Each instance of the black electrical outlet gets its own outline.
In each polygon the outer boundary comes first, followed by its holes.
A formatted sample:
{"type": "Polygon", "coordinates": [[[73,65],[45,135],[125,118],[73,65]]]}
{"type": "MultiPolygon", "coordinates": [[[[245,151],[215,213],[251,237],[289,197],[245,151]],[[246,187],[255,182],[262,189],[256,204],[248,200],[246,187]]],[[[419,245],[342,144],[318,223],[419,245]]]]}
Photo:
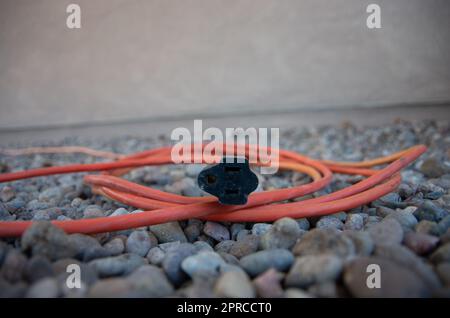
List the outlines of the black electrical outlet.
{"type": "Polygon", "coordinates": [[[228,205],[242,205],[247,203],[248,195],[256,189],[258,185],[258,178],[250,169],[248,160],[244,158],[243,162],[239,162],[237,157],[224,157],[221,163],[210,167],[208,167],[201,171],[198,177],[198,186],[204,191],[218,197],[220,203],[228,205]]]}

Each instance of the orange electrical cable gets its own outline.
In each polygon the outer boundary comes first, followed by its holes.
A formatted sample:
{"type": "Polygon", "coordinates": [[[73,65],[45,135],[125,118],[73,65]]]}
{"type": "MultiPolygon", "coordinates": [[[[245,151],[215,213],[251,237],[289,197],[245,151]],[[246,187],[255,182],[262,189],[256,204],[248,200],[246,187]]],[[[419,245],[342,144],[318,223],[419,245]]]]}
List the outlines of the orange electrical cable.
{"type": "MultiPolygon", "coordinates": [[[[291,170],[309,175],[313,179],[311,183],[289,188],[252,193],[249,197],[247,204],[240,206],[225,206],[218,203],[216,197],[187,197],[169,193],[148,187],[120,178],[125,173],[137,167],[168,164],[172,163],[171,156],[171,147],[157,148],[126,156],[107,153],[108,157],[116,156],[117,161],[88,164],[80,164],[43,168],[0,174],[0,182],[8,182],[33,177],[76,172],[101,171],[100,175],[86,175],[83,180],[93,187],[93,192],[134,207],[146,210],[140,213],[109,217],[51,222],[68,233],[83,233],[88,234],[121,230],[192,218],[198,218],[206,220],[244,222],[257,222],[274,221],[282,217],[298,218],[323,215],[351,209],[368,203],[394,190],[401,182],[399,171],[411,163],[427,150],[424,145],[418,145],[385,157],[362,162],[340,162],[315,160],[288,150],[279,150],[279,169],[291,170]],[[288,200],[297,199],[326,187],[332,180],[333,172],[338,173],[361,175],[367,177],[356,184],[332,193],[311,199],[294,202],[282,202],[288,200]],[[384,168],[377,170],[371,167],[387,164],[384,168]]],[[[32,223],[32,221],[1,221],[0,226],[0,237],[20,236],[32,223]]],[[[246,146],[246,156],[254,155],[260,148],[253,146],[246,146]]],[[[84,148],[76,148],[85,152],[102,156],[102,152],[88,151],[84,148]]],[[[226,151],[235,150],[235,147],[224,145],[226,151]]],[[[258,165],[263,165],[259,156],[258,165]]],[[[205,157],[204,162],[212,158],[205,157]]],[[[266,151],[272,150],[266,147],[266,151]]]]}

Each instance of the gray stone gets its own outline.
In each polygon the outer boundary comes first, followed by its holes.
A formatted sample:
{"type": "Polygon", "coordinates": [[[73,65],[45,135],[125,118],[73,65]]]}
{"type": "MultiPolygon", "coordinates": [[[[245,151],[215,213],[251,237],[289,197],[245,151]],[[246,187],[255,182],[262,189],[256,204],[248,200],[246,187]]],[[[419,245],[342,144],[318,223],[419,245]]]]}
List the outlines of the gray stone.
{"type": "Polygon", "coordinates": [[[431,178],[437,178],[448,172],[448,169],[441,161],[436,158],[429,158],[425,160],[424,160],[422,164],[420,165],[419,169],[426,177],[431,178]]]}
{"type": "Polygon", "coordinates": [[[60,201],[63,195],[63,193],[60,187],[52,187],[46,189],[42,192],[39,195],[38,199],[42,202],[56,202],[56,203],[60,201]]]}
{"type": "Polygon", "coordinates": [[[444,262],[450,262],[450,243],[446,243],[440,247],[430,256],[430,260],[434,263],[436,264],[444,262]]]}
{"type": "Polygon", "coordinates": [[[218,279],[215,285],[214,290],[215,294],[219,297],[232,298],[251,298],[255,297],[255,291],[248,277],[244,272],[238,271],[229,271],[222,274],[218,279]]]}
{"type": "Polygon", "coordinates": [[[425,200],[422,205],[420,205],[416,211],[415,210],[414,215],[419,221],[426,220],[430,221],[437,222],[441,221],[444,217],[448,215],[448,212],[444,209],[438,206],[431,201],[429,200],[425,200]]]}
{"type": "Polygon", "coordinates": [[[353,297],[386,297],[390,298],[421,297],[426,297],[431,295],[423,281],[419,279],[415,273],[404,267],[398,265],[393,262],[384,259],[369,257],[358,257],[345,265],[343,279],[345,285],[353,297]],[[368,266],[373,264],[379,266],[380,272],[380,288],[368,288],[367,284],[368,278],[368,274],[376,272],[367,273],[368,266]]]}
{"type": "Polygon", "coordinates": [[[26,280],[30,282],[35,282],[43,278],[50,277],[54,276],[54,271],[51,262],[45,257],[37,255],[29,259],[25,266],[23,274],[26,280]]]}
{"type": "Polygon", "coordinates": [[[441,263],[436,266],[436,272],[444,285],[449,286],[450,286],[450,263],[441,263]]]}
{"type": "Polygon", "coordinates": [[[88,297],[97,298],[108,298],[129,297],[133,288],[132,283],[127,280],[123,278],[107,278],[98,281],[91,287],[88,293],[88,297]]]}
{"type": "Polygon", "coordinates": [[[115,238],[114,238],[105,244],[103,246],[105,250],[107,250],[110,256],[115,256],[120,254],[124,252],[125,248],[125,246],[124,242],[121,238],[117,237],[115,238]]]}
{"type": "Polygon", "coordinates": [[[240,265],[249,275],[253,277],[258,275],[271,268],[273,268],[279,271],[286,271],[292,264],[294,260],[294,257],[290,251],[283,249],[274,249],[270,250],[265,250],[261,251],[245,256],[240,259],[240,265]]]}
{"type": "Polygon", "coordinates": [[[0,200],[3,202],[7,202],[13,199],[15,196],[16,195],[14,190],[10,187],[8,186],[4,186],[0,191],[0,200]]]}
{"type": "Polygon", "coordinates": [[[348,214],[346,221],[344,225],[344,229],[349,230],[356,230],[358,231],[363,229],[364,225],[364,221],[363,217],[359,214],[354,213],[352,214],[348,214]]]}
{"type": "Polygon", "coordinates": [[[69,235],[69,240],[71,244],[75,248],[76,252],[73,256],[76,258],[86,262],[96,258],[98,258],[110,256],[109,252],[103,248],[96,238],[88,235],[80,234],[77,233],[69,235]]]}
{"type": "Polygon", "coordinates": [[[137,231],[133,231],[129,236],[126,242],[126,253],[134,253],[138,255],[143,257],[147,255],[148,251],[153,247],[157,245],[157,241],[153,234],[149,233],[146,231],[139,230],[137,231]]]}
{"type": "Polygon", "coordinates": [[[60,293],[58,285],[56,279],[47,277],[40,280],[33,284],[28,290],[26,294],[27,299],[28,298],[54,298],[58,297],[60,293]]]}
{"type": "Polygon", "coordinates": [[[97,272],[100,277],[104,277],[125,275],[131,272],[140,266],[147,263],[146,259],[143,258],[136,254],[123,254],[118,256],[108,257],[94,260],[89,263],[97,272]]]}
{"type": "Polygon", "coordinates": [[[25,232],[22,236],[21,242],[22,250],[27,251],[31,251],[31,255],[43,255],[53,261],[58,259],[72,257],[76,255],[78,251],[77,247],[73,244],[68,235],[66,235],[64,231],[52,225],[50,222],[41,221],[35,223],[25,231],[25,232]]]}
{"type": "Polygon", "coordinates": [[[207,221],[204,226],[203,228],[203,232],[210,237],[217,241],[222,241],[231,239],[230,238],[230,234],[227,228],[224,226],[220,224],[215,222],[207,221]]]}
{"type": "Polygon", "coordinates": [[[415,231],[418,233],[427,234],[437,236],[439,236],[440,231],[439,230],[438,224],[436,222],[425,220],[423,220],[419,222],[415,228],[415,231]]]}
{"type": "Polygon", "coordinates": [[[104,216],[104,212],[103,211],[99,206],[95,205],[90,205],[86,207],[83,212],[83,217],[86,218],[93,218],[102,217],[104,216]]]}
{"type": "Polygon", "coordinates": [[[316,228],[325,229],[333,229],[342,230],[344,226],[344,225],[341,220],[336,217],[332,216],[324,216],[323,218],[322,216],[316,224],[316,228]]]}
{"type": "Polygon", "coordinates": [[[285,275],[273,269],[269,269],[254,279],[253,282],[257,295],[262,298],[279,298],[283,297],[283,290],[281,285],[281,281],[285,275]]]}
{"type": "Polygon", "coordinates": [[[385,219],[393,218],[394,219],[401,225],[405,232],[411,230],[413,230],[418,223],[418,222],[413,213],[416,210],[415,207],[408,207],[408,208],[401,210],[397,210],[387,216],[385,219]]]}
{"type": "Polygon", "coordinates": [[[297,223],[294,219],[288,218],[283,218],[278,220],[277,220],[269,230],[261,236],[260,245],[262,249],[274,249],[279,248],[290,249],[302,235],[304,231],[300,230],[297,223]]]}
{"type": "Polygon", "coordinates": [[[173,241],[187,242],[187,239],[185,235],[178,222],[174,221],[176,222],[172,222],[161,224],[150,226],[150,230],[157,238],[160,243],[175,242],[173,241]]]}
{"type": "Polygon", "coordinates": [[[224,240],[220,242],[214,247],[214,249],[215,251],[221,253],[219,252],[223,252],[228,253],[232,247],[236,242],[232,240],[224,240]]]}
{"type": "Polygon", "coordinates": [[[259,246],[260,238],[259,236],[252,234],[245,236],[242,240],[241,240],[234,243],[232,247],[230,248],[229,253],[234,256],[238,258],[242,258],[242,257],[253,253],[257,251],[259,246]]]}
{"type": "Polygon", "coordinates": [[[343,266],[343,262],[339,257],[329,254],[323,254],[321,255],[310,255],[301,257],[296,259],[292,267],[286,277],[285,282],[286,286],[304,288],[313,284],[322,283],[327,281],[334,280],[338,277],[342,270],[343,266]]]}
{"type": "Polygon", "coordinates": [[[245,229],[245,224],[239,223],[233,223],[230,228],[231,238],[232,240],[236,240],[237,235],[241,230],[245,229]]]}
{"type": "Polygon", "coordinates": [[[272,224],[264,223],[258,223],[254,224],[251,230],[251,233],[255,235],[262,235],[268,231],[272,226],[272,224]]]}
{"type": "Polygon", "coordinates": [[[362,231],[346,230],[342,233],[351,239],[353,243],[355,249],[355,253],[358,255],[363,256],[370,256],[374,248],[374,244],[370,235],[368,232],[362,231]]]}
{"type": "Polygon", "coordinates": [[[7,254],[4,261],[0,271],[2,277],[8,281],[8,282],[15,283],[19,282],[22,279],[23,273],[27,263],[27,259],[19,250],[15,249],[11,249],[7,254]]]}
{"type": "Polygon", "coordinates": [[[127,281],[131,283],[133,292],[133,296],[142,297],[148,297],[152,298],[157,297],[167,297],[173,294],[174,289],[162,270],[156,266],[150,265],[143,265],[137,269],[127,277],[127,281]]]}
{"type": "Polygon", "coordinates": [[[156,265],[160,265],[164,259],[166,254],[161,248],[157,246],[150,249],[146,257],[147,257],[148,260],[150,264],[156,265]]]}
{"type": "Polygon", "coordinates": [[[352,240],[338,231],[333,229],[318,229],[316,228],[306,233],[294,247],[293,250],[294,255],[301,256],[307,255],[328,254],[333,254],[343,258],[352,257],[355,253],[355,248],[352,240]]]}
{"type": "Polygon", "coordinates": [[[411,251],[405,247],[400,245],[388,245],[377,245],[374,252],[374,255],[379,258],[386,259],[395,263],[400,266],[407,268],[416,274],[426,285],[431,291],[439,287],[440,287],[439,281],[436,275],[433,271],[431,267],[420,258],[411,251]]]}
{"type": "Polygon", "coordinates": [[[217,276],[220,272],[221,267],[226,264],[220,255],[214,252],[202,251],[197,254],[190,256],[184,259],[181,264],[181,267],[185,273],[186,273],[191,277],[199,276],[202,277],[213,276],[217,276]]]}
{"type": "Polygon", "coordinates": [[[168,251],[164,258],[162,262],[162,267],[171,282],[177,286],[179,285],[187,278],[182,269],[181,265],[184,260],[188,257],[197,253],[197,248],[193,244],[187,243],[180,243],[177,247],[172,249],[168,251]]]}
{"type": "Polygon", "coordinates": [[[300,229],[306,231],[308,231],[310,228],[310,223],[307,218],[301,218],[296,220],[300,229]]]}
{"type": "Polygon", "coordinates": [[[375,224],[368,229],[368,232],[373,240],[377,244],[381,243],[384,244],[400,244],[403,239],[404,232],[401,225],[394,219],[386,219],[381,222],[376,224],[375,224]]]}
{"type": "Polygon", "coordinates": [[[437,245],[439,241],[438,237],[426,234],[415,232],[409,231],[411,232],[406,233],[404,237],[403,244],[415,253],[419,255],[425,255],[430,253],[434,250],[437,245]]]}

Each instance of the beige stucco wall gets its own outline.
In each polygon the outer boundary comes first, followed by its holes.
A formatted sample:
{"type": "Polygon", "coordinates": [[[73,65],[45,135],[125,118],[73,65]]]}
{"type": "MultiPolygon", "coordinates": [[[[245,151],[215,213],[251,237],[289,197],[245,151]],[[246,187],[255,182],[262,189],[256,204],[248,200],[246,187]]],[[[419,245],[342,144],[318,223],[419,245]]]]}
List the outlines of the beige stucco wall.
{"type": "Polygon", "coordinates": [[[332,0],[147,0],[0,0],[0,128],[39,126],[132,119],[182,117],[188,114],[211,115],[234,112],[262,112],[267,110],[376,105],[444,101],[450,101],[450,1],[444,0],[332,0]],[[66,6],[71,2],[80,4],[82,11],[82,29],[72,31],[66,27],[66,6]],[[382,10],[382,29],[369,31],[366,26],[366,6],[372,2],[378,3],[382,10]]]}

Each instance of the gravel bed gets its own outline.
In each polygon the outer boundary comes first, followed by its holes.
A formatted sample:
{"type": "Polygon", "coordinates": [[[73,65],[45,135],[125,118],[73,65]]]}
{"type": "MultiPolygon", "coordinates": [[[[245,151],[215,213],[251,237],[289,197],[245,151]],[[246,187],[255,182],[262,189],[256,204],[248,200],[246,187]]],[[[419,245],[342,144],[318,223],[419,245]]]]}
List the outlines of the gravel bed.
{"type": "MultiPolygon", "coordinates": [[[[93,194],[82,182],[83,173],[45,177],[0,184],[0,220],[39,220],[19,239],[0,239],[0,297],[293,297],[450,297],[450,123],[431,121],[412,122],[398,121],[392,124],[374,128],[360,128],[349,123],[333,126],[281,130],[280,147],[300,152],[315,158],[356,161],[378,157],[421,143],[429,145],[429,151],[402,173],[403,181],[397,190],[370,204],[324,217],[301,219],[282,218],[273,223],[225,223],[205,222],[195,219],[91,236],[79,234],[68,235],[51,225],[48,221],[90,218],[135,213],[140,211],[93,194]],[[368,267],[375,263],[381,268],[381,288],[368,288],[368,267]],[[79,288],[72,288],[67,284],[71,272],[66,271],[71,264],[78,264],[82,275],[79,288]]],[[[205,195],[196,186],[196,177],[203,166],[175,166],[147,167],[131,171],[125,178],[169,192],[191,196],[205,195]]],[[[71,138],[45,143],[12,144],[7,147],[81,145],[101,150],[128,153],[168,144],[168,137],[140,138],[128,136],[111,140],[91,140],[71,138]]],[[[88,163],[105,160],[78,154],[43,154],[12,157],[0,154],[0,171],[4,172],[78,162],[88,163]]],[[[309,178],[297,173],[281,172],[271,177],[260,176],[259,191],[293,186],[309,182],[309,178]]],[[[319,196],[348,186],[362,179],[357,176],[336,175],[330,186],[310,196],[319,196]]]]}

